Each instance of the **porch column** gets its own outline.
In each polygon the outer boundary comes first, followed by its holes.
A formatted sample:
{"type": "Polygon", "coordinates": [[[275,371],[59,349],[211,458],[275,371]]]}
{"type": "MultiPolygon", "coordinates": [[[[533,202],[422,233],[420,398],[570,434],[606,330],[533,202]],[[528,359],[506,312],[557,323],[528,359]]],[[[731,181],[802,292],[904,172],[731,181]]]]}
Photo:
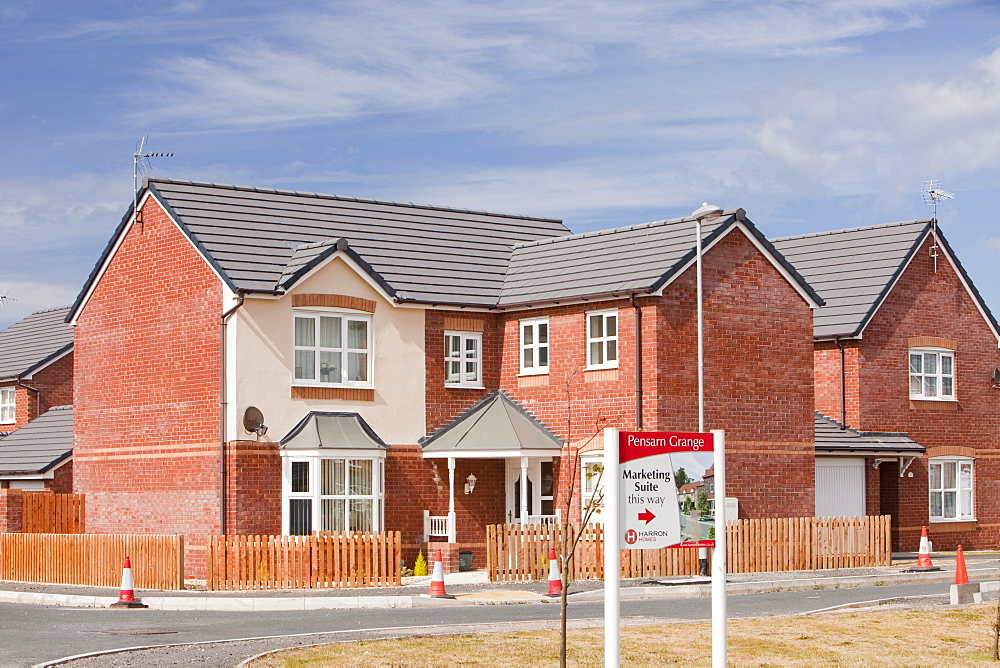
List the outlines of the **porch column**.
{"type": "Polygon", "coordinates": [[[521,472],[520,481],[520,521],[521,525],[527,524],[528,502],[528,458],[523,456],[520,459],[521,472]]]}
{"type": "Polygon", "coordinates": [[[455,500],[455,469],[456,461],[454,457],[448,457],[449,488],[448,532],[448,543],[456,543],[456,523],[455,500]]]}

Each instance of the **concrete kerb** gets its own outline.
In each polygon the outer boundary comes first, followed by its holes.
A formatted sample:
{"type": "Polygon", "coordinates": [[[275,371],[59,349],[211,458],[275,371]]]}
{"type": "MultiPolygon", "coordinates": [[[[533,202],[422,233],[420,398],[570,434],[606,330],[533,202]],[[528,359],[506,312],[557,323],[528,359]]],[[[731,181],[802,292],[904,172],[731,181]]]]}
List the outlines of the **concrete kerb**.
{"type": "MultiPolygon", "coordinates": [[[[550,603],[554,601],[538,593],[521,590],[502,590],[459,593],[454,600],[430,598],[411,594],[395,594],[359,596],[261,596],[253,597],[207,596],[200,592],[185,592],[179,595],[159,596],[143,593],[142,600],[152,610],[272,611],[291,610],[408,608],[439,606],[550,603]]],[[[874,587],[884,584],[951,582],[955,576],[947,571],[923,573],[905,573],[899,572],[844,576],[773,578],[765,580],[731,581],[726,585],[728,593],[735,594],[841,588],[874,587]]],[[[96,608],[107,607],[116,600],[110,597],[0,590],[0,602],[96,608]]],[[[673,580],[666,584],[654,584],[623,587],[620,591],[622,600],[691,598],[710,596],[711,584],[683,584],[683,580],[673,580]]],[[[569,601],[603,601],[603,589],[568,594],[569,601]]],[[[996,568],[969,569],[970,578],[996,579],[996,568]]]]}

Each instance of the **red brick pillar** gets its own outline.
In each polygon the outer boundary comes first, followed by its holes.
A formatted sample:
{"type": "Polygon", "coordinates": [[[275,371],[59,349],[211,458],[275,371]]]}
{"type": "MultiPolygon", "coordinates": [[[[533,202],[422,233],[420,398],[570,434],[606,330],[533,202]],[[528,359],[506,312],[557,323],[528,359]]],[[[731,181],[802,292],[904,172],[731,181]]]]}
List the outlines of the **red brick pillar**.
{"type": "Polygon", "coordinates": [[[23,527],[22,522],[22,506],[23,498],[20,490],[12,489],[0,489],[0,533],[20,533],[23,527]]]}

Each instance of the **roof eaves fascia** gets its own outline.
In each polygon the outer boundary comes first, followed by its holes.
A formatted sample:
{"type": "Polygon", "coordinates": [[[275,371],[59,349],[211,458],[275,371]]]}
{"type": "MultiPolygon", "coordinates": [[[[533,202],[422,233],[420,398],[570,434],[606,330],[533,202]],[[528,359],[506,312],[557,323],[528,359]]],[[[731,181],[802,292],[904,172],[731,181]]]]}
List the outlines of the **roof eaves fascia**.
{"type": "Polygon", "coordinates": [[[744,217],[739,217],[737,224],[747,234],[765,254],[769,254],[781,273],[787,273],[786,278],[790,278],[792,282],[797,283],[800,294],[810,302],[814,308],[824,306],[826,302],[790,262],[784,256],[760,231],[750,220],[744,217]]]}
{"type": "MultiPolygon", "coordinates": [[[[93,288],[104,270],[108,261],[120,242],[133,219],[134,204],[130,204],[83,285],[66,316],[64,322],[74,324],[80,310],[89,298],[93,288]]],[[[145,189],[140,194],[142,200],[145,195],[145,189]]]]}
{"type": "Polygon", "coordinates": [[[337,242],[311,260],[287,280],[277,287],[289,291],[297,284],[309,277],[338,255],[342,253],[364,273],[367,277],[371,279],[384,294],[388,301],[401,300],[395,288],[390,285],[380,273],[376,270],[357,252],[351,248],[347,239],[340,238],[337,242]]]}
{"type": "MultiPolygon", "coordinates": [[[[649,292],[654,293],[659,293],[690,266],[697,261],[697,245],[685,254],[672,266],[650,287],[649,292]]],[[[707,252],[737,225],[738,217],[736,213],[730,213],[727,220],[721,223],[707,236],[702,241],[702,255],[707,252]]],[[[694,218],[689,220],[694,223],[694,218]]]]}
{"type": "Polygon", "coordinates": [[[147,189],[190,242],[232,292],[238,292],[239,288],[226,271],[212,255],[204,245],[183,221],[182,217],[173,208],[162,193],[156,187],[154,182],[150,181],[147,184],[147,189]]]}
{"type": "Polygon", "coordinates": [[[36,372],[44,368],[57,361],[73,350],[74,343],[70,342],[58,350],[32,365],[18,375],[18,378],[26,379],[36,372]]]}
{"type": "Polygon", "coordinates": [[[640,287],[604,292],[590,293],[563,299],[550,299],[539,301],[530,301],[507,303],[499,306],[494,310],[505,311],[514,311],[555,306],[565,306],[592,302],[609,301],[628,298],[632,296],[651,296],[653,291],[650,287],[640,287]]]}
{"type": "Polygon", "coordinates": [[[951,263],[967,291],[973,299],[990,328],[1000,347],[1000,325],[992,313],[960,261],[938,225],[934,231],[944,248],[948,259],[951,263]]]}
{"type": "Polygon", "coordinates": [[[40,473],[45,473],[61,464],[71,457],[73,452],[71,448],[45,466],[41,468],[36,472],[40,473]]]}
{"type": "Polygon", "coordinates": [[[864,330],[874,317],[888,295],[898,282],[908,266],[912,261],[920,247],[931,232],[931,222],[928,221],[888,282],[873,303],[869,310],[862,319],[856,329],[847,336],[860,338],[864,330]]]}

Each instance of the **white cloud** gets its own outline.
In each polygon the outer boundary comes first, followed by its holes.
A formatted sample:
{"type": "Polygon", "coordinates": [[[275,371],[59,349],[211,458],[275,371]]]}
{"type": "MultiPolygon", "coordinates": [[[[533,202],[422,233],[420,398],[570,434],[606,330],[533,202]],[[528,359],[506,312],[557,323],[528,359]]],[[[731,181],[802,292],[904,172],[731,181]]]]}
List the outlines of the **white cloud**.
{"type": "Polygon", "coordinates": [[[600,71],[615,79],[645,68],[682,67],[692,59],[720,56],[809,57],[859,49],[856,38],[919,26],[921,12],[931,5],[924,0],[750,3],[654,2],[625,4],[604,0],[564,1],[540,5],[535,2],[472,3],[456,0],[417,5],[395,0],[386,0],[256,17],[257,22],[267,22],[266,39],[243,39],[229,32],[209,55],[182,55],[161,63],[156,74],[165,87],[150,92],[156,102],[144,120],[165,122],[196,121],[211,127],[266,127],[350,118],[367,114],[450,109],[466,103],[513,96],[528,100],[546,95],[560,78],[600,71]]]}
{"type": "Polygon", "coordinates": [[[795,173],[799,184],[825,187],[839,193],[867,192],[888,185],[911,184],[927,178],[942,178],[996,165],[1000,159],[1000,48],[954,78],[938,81],[912,81],[877,87],[835,88],[814,84],[798,86],[772,96],[752,139],[765,157],[795,173]]]}

